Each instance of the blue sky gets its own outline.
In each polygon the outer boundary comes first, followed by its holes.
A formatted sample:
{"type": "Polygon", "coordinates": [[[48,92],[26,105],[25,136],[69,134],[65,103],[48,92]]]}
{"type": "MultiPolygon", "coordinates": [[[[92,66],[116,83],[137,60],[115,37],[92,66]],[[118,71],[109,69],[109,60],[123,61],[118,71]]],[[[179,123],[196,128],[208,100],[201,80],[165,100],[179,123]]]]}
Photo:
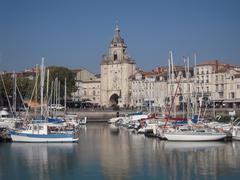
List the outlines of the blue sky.
{"type": "Polygon", "coordinates": [[[107,53],[108,46],[114,34],[115,24],[118,20],[121,30],[121,34],[128,46],[128,53],[135,60],[138,67],[147,71],[161,65],[167,65],[168,51],[173,49],[174,57],[174,61],[178,64],[183,64],[182,56],[193,56],[193,52],[197,52],[197,62],[200,63],[204,60],[217,59],[226,63],[230,63],[239,65],[240,53],[240,1],[236,0],[5,0],[0,0],[0,70],[17,71],[32,67],[36,64],[41,62],[41,57],[45,56],[47,65],[54,65],[65,66],[71,68],[85,68],[97,74],[100,70],[100,66],[101,56],[107,53]]]}

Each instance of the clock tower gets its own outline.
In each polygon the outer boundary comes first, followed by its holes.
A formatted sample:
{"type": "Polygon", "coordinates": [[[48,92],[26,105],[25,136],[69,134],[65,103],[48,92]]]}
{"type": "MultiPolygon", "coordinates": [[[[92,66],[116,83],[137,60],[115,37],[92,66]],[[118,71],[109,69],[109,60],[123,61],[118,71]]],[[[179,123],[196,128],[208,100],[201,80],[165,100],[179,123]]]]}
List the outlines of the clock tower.
{"type": "Polygon", "coordinates": [[[130,103],[129,81],[129,77],[136,72],[136,65],[134,61],[128,55],[127,51],[127,47],[123,39],[120,34],[120,29],[118,25],[116,25],[114,37],[110,43],[107,54],[102,56],[101,67],[101,96],[100,100],[102,106],[106,106],[108,107],[114,105],[118,105],[121,107],[128,106],[130,103]]]}

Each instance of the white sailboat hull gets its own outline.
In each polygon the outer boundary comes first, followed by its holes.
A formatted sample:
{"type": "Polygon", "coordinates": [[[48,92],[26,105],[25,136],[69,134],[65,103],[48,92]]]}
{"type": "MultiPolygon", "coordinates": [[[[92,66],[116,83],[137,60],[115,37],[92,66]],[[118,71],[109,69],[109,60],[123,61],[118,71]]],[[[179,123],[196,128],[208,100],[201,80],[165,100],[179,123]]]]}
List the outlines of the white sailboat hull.
{"type": "Polygon", "coordinates": [[[224,139],[226,136],[226,134],[183,134],[171,133],[167,133],[165,134],[164,134],[167,139],[167,140],[172,141],[215,141],[224,139]]]}
{"type": "Polygon", "coordinates": [[[238,140],[239,141],[240,140],[240,136],[232,136],[233,141],[234,140],[238,140]]]}

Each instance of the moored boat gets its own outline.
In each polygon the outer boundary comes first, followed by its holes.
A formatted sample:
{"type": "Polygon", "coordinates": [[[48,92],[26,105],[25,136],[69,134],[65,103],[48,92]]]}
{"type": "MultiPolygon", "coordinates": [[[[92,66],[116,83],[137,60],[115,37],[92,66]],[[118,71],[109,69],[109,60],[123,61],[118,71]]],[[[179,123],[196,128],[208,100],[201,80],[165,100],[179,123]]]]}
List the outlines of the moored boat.
{"type": "Polygon", "coordinates": [[[13,129],[19,127],[23,123],[22,119],[12,116],[10,116],[10,115],[7,111],[6,109],[2,109],[0,112],[0,127],[11,129],[13,129]]]}
{"type": "Polygon", "coordinates": [[[232,126],[231,132],[232,134],[232,139],[235,140],[240,140],[240,122],[237,123],[232,126]]]}
{"type": "Polygon", "coordinates": [[[203,130],[179,130],[172,132],[164,133],[164,137],[165,136],[167,140],[172,141],[216,141],[224,139],[227,136],[226,133],[218,132],[211,130],[201,129],[203,130]]]}
{"type": "Polygon", "coordinates": [[[23,142],[38,143],[43,142],[41,143],[56,142],[76,142],[80,139],[76,137],[75,138],[75,133],[72,131],[69,132],[62,130],[60,125],[58,129],[55,124],[47,123],[37,123],[35,124],[30,124],[28,125],[26,130],[21,130],[11,131],[11,137],[13,142],[23,142]],[[57,129],[59,130],[57,132],[56,129],[57,129]]]}

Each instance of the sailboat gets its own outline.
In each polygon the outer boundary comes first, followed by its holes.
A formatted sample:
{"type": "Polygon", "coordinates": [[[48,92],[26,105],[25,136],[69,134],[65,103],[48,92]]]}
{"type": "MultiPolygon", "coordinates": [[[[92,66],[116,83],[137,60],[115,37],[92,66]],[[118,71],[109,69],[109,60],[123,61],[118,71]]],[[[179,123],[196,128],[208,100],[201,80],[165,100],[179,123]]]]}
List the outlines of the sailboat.
{"type": "MultiPolygon", "coordinates": [[[[62,131],[63,127],[61,124],[57,124],[45,122],[40,122],[43,120],[42,119],[38,120],[35,120],[31,122],[33,123],[28,124],[26,129],[23,130],[19,130],[11,131],[11,137],[13,142],[29,142],[34,143],[43,142],[41,143],[48,142],[77,142],[80,138],[76,137],[74,131],[72,131],[68,132],[63,130],[62,131]]],[[[41,72],[40,86],[41,92],[41,118],[43,117],[43,97],[44,77],[45,71],[44,62],[44,58],[42,59],[41,72]]]]}
{"type": "Polygon", "coordinates": [[[212,129],[191,129],[193,128],[187,129],[185,128],[184,130],[183,128],[175,131],[171,132],[164,133],[164,137],[165,136],[167,140],[172,141],[215,141],[222,140],[227,137],[226,133],[218,132],[212,129]]]}
{"type": "MultiPolygon", "coordinates": [[[[183,126],[176,129],[174,131],[164,132],[164,136],[167,140],[172,141],[215,141],[224,139],[227,136],[226,133],[218,132],[213,129],[200,128],[202,129],[197,128],[192,124],[190,118],[188,121],[189,126],[183,126]]],[[[187,81],[188,83],[188,95],[190,95],[189,78],[190,74],[189,69],[189,58],[187,58],[187,68],[185,67],[187,81]]],[[[187,117],[188,117],[190,110],[189,111],[190,105],[190,97],[188,97],[187,112],[187,117]]],[[[173,99],[174,102],[174,100],[176,96],[177,89],[178,89],[181,78],[181,76],[180,76],[177,88],[175,92],[175,95],[173,99]]],[[[171,107],[172,109],[173,103],[173,102],[172,101],[171,107]]],[[[168,117],[167,121],[169,119],[168,117]]],[[[170,110],[169,113],[170,115],[170,110]]]]}

